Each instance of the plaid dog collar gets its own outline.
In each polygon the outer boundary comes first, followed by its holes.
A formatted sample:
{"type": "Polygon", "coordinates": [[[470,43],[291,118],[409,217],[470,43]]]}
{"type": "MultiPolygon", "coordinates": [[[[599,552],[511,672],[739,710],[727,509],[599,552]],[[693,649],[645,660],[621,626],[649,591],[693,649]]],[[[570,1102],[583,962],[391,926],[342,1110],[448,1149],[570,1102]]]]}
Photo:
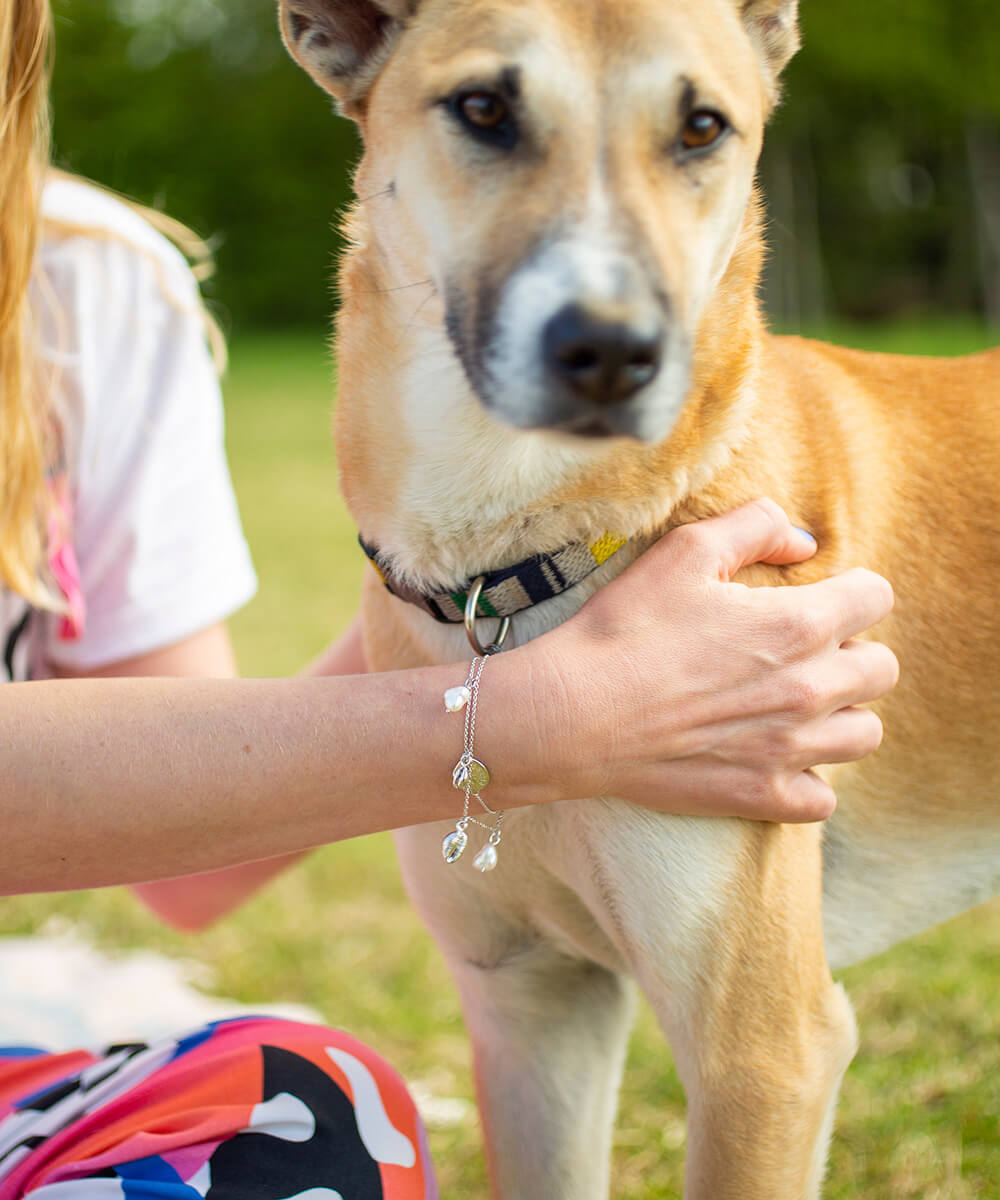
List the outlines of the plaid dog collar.
{"type": "MultiPolygon", "coordinates": [[[[476,616],[498,618],[511,616],[568,590],[583,580],[624,546],[628,539],[614,533],[606,533],[593,544],[575,543],[551,553],[536,555],[518,564],[485,574],[476,612],[476,616]]],[[[398,597],[420,607],[439,622],[462,624],[472,580],[468,581],[452,591],[426,592],[391,570],[376,548],[368,545],[359,536],[359,542],[387,589],[398,597]]]]}

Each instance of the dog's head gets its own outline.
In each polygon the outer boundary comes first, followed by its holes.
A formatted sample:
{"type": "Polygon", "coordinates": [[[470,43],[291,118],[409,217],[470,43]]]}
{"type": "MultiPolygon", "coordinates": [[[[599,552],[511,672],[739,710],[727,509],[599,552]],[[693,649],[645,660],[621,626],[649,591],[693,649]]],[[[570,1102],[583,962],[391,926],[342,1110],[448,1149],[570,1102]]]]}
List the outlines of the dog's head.
{"type": "Polygon", "coordinates": [[[391,282],[431,281],[452,346],[480,403],[497,419],[515,428],[556,430],[580,436],[628,435],[650,443],[662,440],[672,429],[689,391],[693,352],[705,313],[729,267],[744,228],[765,121],[775,99],[779,72],[797,47],[796,0],[281,0],[282,33],[293,56],[360,124],[366,145],[358,186],[385,199],[372,219],[391,282]]]}

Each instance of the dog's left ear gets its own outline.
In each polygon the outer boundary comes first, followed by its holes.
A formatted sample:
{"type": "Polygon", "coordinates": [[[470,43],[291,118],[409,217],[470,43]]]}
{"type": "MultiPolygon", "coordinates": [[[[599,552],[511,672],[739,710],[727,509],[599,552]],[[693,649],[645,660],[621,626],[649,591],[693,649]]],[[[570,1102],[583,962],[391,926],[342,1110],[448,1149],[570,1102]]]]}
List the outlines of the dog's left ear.
{"type": "Polygon", "coordinates": [[[800,46],[798,23],[798,0],[737,0],[744,23],[763,61],[771,83],[773,94],[777,95],[777,79],[781,72],[800,46]]]}
{"type": "Polygon", "coordinates": [[[334,96],[345,115],[356,116],[367,92],[390,52],[406,21],[417,8],[419,0],[279,0],[279,21],[284,42],[291,55],[320,86],[334,96]]]}

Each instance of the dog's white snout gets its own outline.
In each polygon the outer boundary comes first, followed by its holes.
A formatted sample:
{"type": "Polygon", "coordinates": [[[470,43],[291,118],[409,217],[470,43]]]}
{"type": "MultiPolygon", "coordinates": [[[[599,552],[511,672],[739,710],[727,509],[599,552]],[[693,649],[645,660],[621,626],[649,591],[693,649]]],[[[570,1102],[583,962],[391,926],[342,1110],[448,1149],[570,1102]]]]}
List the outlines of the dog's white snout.
{"type": "Polygon", "coordinates": [[[637,255],[625,253],[620,246],[589,242],[581,237],[554,241],[529,257],[512,272],[501,292],[494,319],[479,326],[486,332],[481,397],[495,416],[515,428],[556,430],[580,437],[628,436],[644,441],[658,441],[671,427],[685,395],[689,363],[689,341],[675,320],[668,298],[654,287],[637,255]]]}

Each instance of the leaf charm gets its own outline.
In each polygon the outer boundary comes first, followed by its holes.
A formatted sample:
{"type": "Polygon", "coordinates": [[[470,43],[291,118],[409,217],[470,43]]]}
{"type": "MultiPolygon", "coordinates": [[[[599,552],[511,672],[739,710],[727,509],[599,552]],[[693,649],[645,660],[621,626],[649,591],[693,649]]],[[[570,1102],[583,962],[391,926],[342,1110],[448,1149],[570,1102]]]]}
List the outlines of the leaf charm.
{"type": "Polygon", "coordinates": [[[468,840],[468,835],[464,830],[456,829],[444,837],[442,844],[442,854],[445,862],[450,864],[455,862],[460,858],[466,847],[468,840]]]}
{"type": "Polygon", "coordinates": [[[453,787],[463,791],[468,783],[470,792],[477,795],[490,783],[490,773],[484,764],[475,758],[466,760],[462,758],[456,765],[453,772],[453,787]]]}

